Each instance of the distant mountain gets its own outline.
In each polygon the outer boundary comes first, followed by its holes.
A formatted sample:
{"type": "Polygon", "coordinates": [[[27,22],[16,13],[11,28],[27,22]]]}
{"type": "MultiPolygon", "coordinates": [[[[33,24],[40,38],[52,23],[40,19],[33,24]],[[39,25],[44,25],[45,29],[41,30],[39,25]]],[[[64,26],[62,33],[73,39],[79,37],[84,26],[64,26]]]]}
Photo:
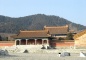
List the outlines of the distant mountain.
{"type": "Polygon", "coordinates": [[[23,17],[15,18],[4,16],[0,15],[0,33],[16,33],[20,31],[18,30],[37,30],[44,29],[42,28],[46,25],[47,26],[60,26],[68,24],[70,28],[70,29],[74,30],[78,31],[76,30],[81,30],[86,29],[86,26],[81,25],[79,24],[73,23],[69,21],[66,19],[62,18],[58,16],[47,15],[41,14],[37,14],[35,15],[27,16],[23,17]]]}

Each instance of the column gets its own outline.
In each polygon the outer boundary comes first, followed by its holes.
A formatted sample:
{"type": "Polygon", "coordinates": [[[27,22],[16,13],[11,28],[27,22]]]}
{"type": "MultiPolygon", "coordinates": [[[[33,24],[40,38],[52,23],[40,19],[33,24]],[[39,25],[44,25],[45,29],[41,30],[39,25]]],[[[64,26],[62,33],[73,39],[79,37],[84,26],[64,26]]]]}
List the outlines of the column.
{"type": "Polygon", "coordinates": [[[27,44],[28,38],[27,40],[26,38],[26,46],[27,44]]]}
{"type": "Polygon", "coordinates": [[[21,45],[21,39],[19,39],[19,45],[21,45]]]}
{"type": "Polygon", "coordinates": [[[35,39],[35,46],[37,43],[37,39],[35,39]]]}
{"type": "Polygon", "coordinates": [[[42,39],[42,45],[44,45],[44,39],[42,39]]]}
{"type": "Polygon", "coordinates": [[[16,41],[18,40],[15,40],[15,47],[16,45],[16,41]]]}
{"type": "Polygon", "coordinates": [[[49,44],[49,43],[47,39],[47,44],[49,44]]]}

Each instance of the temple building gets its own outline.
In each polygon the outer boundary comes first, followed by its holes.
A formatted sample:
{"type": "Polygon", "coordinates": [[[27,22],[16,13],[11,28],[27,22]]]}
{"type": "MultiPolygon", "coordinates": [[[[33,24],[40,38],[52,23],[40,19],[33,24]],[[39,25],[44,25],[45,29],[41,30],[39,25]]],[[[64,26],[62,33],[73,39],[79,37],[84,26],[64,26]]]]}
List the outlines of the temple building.
{"type": "Polygon", "coordinates": [[[47,35],[47,30],[37,30],[35,31],[20,31],[18,35],[12,36],[15,40],[15,45],[48,45],[49,43],[49,39],[50,35],[48,33],[47,35]]]}
{"type": "MultiPolygon", "coordinates": [[[[57,42],[60,37],[62,38],[66,38],[66,37],[69,32],[69,26],[67,25],[65,26],[49,26],[51,27],[47,26],[44,26],[44,29],[42,30],[28,31],[20,31],[19,34],[18,34],[12,37],[15,39],[15,45],[44,45],[53,46],[57,46],[61,45],[57,42]]],[[[65,45],[64,44],[63,41],[61,44],[65,45]]],[[[67,45],[68,45],[68,44],[67,43],[67,45]]],[[[73,45],[73,44],[72,43],[72,45],[73,45]]]]}
{"type": "Polygon", "coordinates": [[[64,38],[65,39],[66,38],[68,33],[70,33],[69,26],[67,25],[63,26],[44,26],[43,30],[31,30],[33,31],[29,30],[25,30],[25,31],[20,30],[18,34],[11,36],[13,38],[13,42],[8,41],[10,42],[9,43],[7,42],[3,42],[3,45],[1,41],[0,46],[14,46],[12,45],[17,46],[25,46],[34,47],[32,48],[36,47],[40,46],[40,47],[44,46],[48,47],[46,46],[54,46],[55,47],[64,46],[62,47],[67,46],[74,46],[74,40],[69,40],[71,41],[67,40],[62,40],[62,41],[58,39],[60,38],[64,38]]]}

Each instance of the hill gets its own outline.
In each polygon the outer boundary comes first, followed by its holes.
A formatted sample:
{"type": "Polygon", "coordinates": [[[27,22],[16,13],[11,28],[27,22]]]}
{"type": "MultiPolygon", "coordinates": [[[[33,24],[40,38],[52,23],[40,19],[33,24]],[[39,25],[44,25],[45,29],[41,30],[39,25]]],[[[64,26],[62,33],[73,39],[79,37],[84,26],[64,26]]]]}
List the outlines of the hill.
{"type": "Polygon", "coordinates": [[[23,17],[15,18],[4,16],[0,15],[0,33],[16,33],[20,31],[18,30],[37,30],[44,29],[42,28],[46,25],[47,26],[59,26],[68,24],[70,28],[70,29],[77,30],[75,31],[80,30],[86,29],[86,26],[85,26],[71,22],[66,19],[62,18],[58,16],[47,15],[41,14],[37,14],[35,15],[27,16],[23,17]]]}

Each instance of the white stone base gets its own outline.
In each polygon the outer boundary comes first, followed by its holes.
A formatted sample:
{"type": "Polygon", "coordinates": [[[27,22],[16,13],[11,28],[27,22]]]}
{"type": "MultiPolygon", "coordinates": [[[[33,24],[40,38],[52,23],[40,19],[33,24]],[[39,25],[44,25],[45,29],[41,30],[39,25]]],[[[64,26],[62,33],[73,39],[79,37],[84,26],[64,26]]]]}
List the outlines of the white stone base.
{"type": "Polygon", "coordinates": [[[82,52],[80,52],[80,57],[86,57],[84,53],[82,52]]]}

